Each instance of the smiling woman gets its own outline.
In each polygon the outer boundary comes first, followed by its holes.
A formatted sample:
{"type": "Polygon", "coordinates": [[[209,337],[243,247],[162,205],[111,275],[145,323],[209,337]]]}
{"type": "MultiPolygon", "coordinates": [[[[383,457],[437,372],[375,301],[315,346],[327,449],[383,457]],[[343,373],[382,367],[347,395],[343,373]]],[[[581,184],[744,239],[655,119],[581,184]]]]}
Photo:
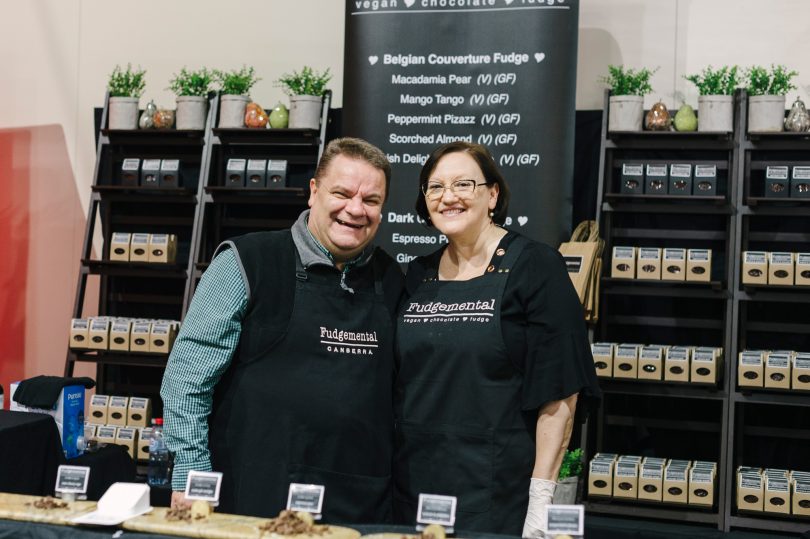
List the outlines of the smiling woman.
{"type": "Polygon", "coordinates": [[[568,444],[578,399],[588,405],[599,395],[582,309],[558,251],[502,228],[508,208],[509,190],[489,151],[481,145],[456,141],[435,149],[420,172],[417,215],[448,238],[448,244],[433,254],[410,261],[406,278],[406,296],[400,304],[397,334],[399,366],[395,387],[395,411],[398,417],[394,471],[395,518],[402,523],[413,522],[419,493],[455,494],[458,498],[456,526],[461,529],[541,538],[543,508],[551,501],[563,452],[568,444]]]}

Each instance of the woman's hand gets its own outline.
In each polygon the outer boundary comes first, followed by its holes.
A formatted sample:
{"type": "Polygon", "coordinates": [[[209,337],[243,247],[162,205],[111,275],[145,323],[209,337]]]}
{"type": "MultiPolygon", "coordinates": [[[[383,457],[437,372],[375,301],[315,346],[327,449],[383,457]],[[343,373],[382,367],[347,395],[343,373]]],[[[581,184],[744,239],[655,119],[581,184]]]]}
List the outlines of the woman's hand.
{"type": "Polygon", "coordinates": [[[531,480],[528,509],[523,531],[523,538],[540,539],[545,538],[544,530],[546,526],[546,506],[551,504],[556,484],[553,480],[557,478],[562,460],[570,439],[578,395],[574,394],[564,399],[547,403],[541,408],[536,425],[536,445],[535,464],[531,480]]]}
{"type": "Polygon", "coordinates": [[[546,537],[544,531],[546,527],[546,507],[552,503],[553,496],[556,486],[555,482],[542,479],[532,478],[529,493],[529,501],[527,515],[524,524],[522,535],[523,538],[538,539],[543,539],[546,537]]]}

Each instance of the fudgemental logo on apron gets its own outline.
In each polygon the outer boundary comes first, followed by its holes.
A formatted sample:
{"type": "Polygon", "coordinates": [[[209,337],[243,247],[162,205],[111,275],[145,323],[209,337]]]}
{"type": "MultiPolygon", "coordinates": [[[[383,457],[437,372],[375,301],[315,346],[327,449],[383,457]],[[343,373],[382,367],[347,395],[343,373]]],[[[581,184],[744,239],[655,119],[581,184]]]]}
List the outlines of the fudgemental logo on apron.
{"type": "Polygon", "coordinates": [[[320,325],[320,342],[327,352],[338,354],[365,355],[373,355],[378,347],[378,343],[377,332],[362,332],[346,331],[336,328],[330,329],[320,325]]]}
{"type": "Polygon", "coordinates": [[[489,323],[495,315],[495,297],[488,300],[482,300],[465,302],[447,303],[439,301],[433,301],[425,303],[411,302],[403,315],[404,323],[435,323],[460,322],[489,323]]]}

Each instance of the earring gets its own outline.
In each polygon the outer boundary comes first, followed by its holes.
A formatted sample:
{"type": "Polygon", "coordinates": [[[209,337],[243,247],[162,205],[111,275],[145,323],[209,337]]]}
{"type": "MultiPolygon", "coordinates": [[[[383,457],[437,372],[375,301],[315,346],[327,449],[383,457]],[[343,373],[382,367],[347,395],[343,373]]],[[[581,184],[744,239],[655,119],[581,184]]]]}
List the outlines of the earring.
{"type": "Polygon", "coordinates": [[[489,213],[489,217],[491,218],[494,217],[494,211],[490,211],[489,213]]]}

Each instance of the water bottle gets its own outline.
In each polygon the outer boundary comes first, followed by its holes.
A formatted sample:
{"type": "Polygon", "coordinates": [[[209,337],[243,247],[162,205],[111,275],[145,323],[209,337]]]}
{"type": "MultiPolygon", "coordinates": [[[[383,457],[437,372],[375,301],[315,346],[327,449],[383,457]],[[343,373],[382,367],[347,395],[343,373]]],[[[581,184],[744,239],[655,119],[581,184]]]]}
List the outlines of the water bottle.
{"type": "Polygon", "coordinates": [[[170,478],[170,454],[163,437],[162,426],[163,422],[162,418],[153,419],[153,436],[149,444],[148,484],[154,486],[165,486],[169,484],[170,478]]]}

